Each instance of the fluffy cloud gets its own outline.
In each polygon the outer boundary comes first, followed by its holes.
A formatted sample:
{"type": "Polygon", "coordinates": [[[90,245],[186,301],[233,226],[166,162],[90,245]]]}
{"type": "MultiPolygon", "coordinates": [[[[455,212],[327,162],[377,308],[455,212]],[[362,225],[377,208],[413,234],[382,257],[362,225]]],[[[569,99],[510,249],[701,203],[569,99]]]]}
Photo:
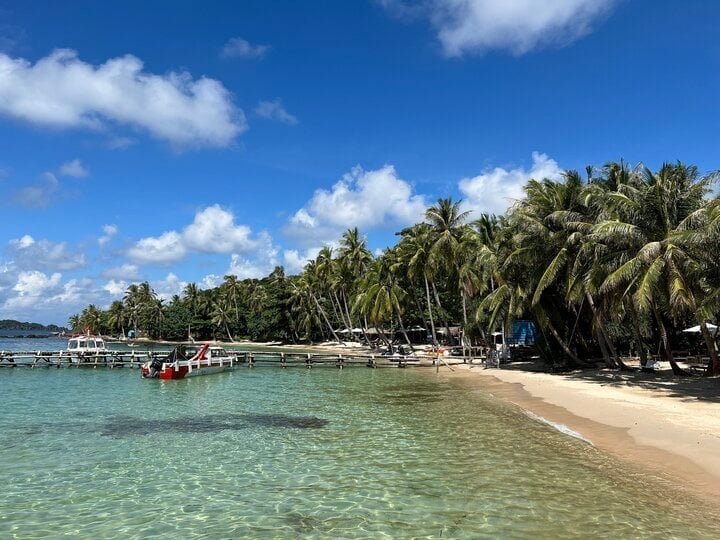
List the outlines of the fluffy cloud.
{"type": "Polygon", "coordinates": [[[134,246],[129,249],[128,256],[133,260],[139,263],[158,263],[162,264],[176,262],[184,258],[187,254],[187,250],[182,240],[182,236],[176,231],[170,231],[164,233],[158,237],[150,237],[139,240],[134,246]]]}
{"type": "Polygon", "coordinates": [[[271,237],[263,232],[253,239],[251,229],[244,225],[235,225],[233,214],[217,205],[213,205],[198,212],[195,217],[193,223],[184,228],[182,232],[168,231],[157,237],[150,237],[139,240],[128,252],[128,256],[137,263],[170,263],[180,261],[190,252],[211,253],[248,253],[272,249],[271,237]]]}
{"type": "Polygon", "coordinates": [[[422,219],[427,205],[423,196],[414,194],[412,186],[398,176],[393,166],[387,165],[378,170],[367,171],[357,166],[328,190],[318,189],[305,207],[297,211],[291,218],[285,228],[287,234],[311,241],[311,245],[325,244],[334,241],[346,228],[355,226],[366,230],[411,224],[422,219]]]}
{"type": "Polygon", "coordinates": [[[18,276],[16,282],[12,289],[15,294],[11,296],[3,303],[3,308],[8,310],[28,308],[44,301],[48,291],[53,289],[59,285],[62,275],[59,273],[54,273],[49,276],[47,274],[37,271],[21,271],[18,276]]]}
{"type": "Polygon", "coordinates": [[[300,274],[308,262],[316,258],[320,250],[318,247],[313,247],[302,252],[298,250],[285,250],[283,253],[283,264],[288,274],[300,274]]]}
{"type": "Polygon", "coordinates": [[[181,147],[194,146],[228,146],[238,134],[247,128],[243,113],[232,104],[229,93],[219,81],[204,77],[194,80],[187,72],[171,72],[162,76],[144,72],[142,61],[131,55],[110,59],[103,64],[96,66],[81,61],[74,50],[58,49],[33,64],[21,58],[12,58],[0,52],[0,113],[36,124],[65,128],[74,127],[100,128],[110,122],[143,129],[155,137],[181,147]]]}
{"type": "Polygon", "coordinates": [[[481,53],[494,49],[507,50],[516,55],[524,54],[539,46],[553,43],[564,45],[590,32],[592,23],[611,8],[616,0],[547,0],[540,2],[534,0],[429,0],[419,5],[409,5],[401,0],[380,0],[389,11],[402,18],[418,16],[428,17],[436,29],[445,53],[449,56],[460,56],[466,53],[481,53]]]}
{"type": "Polygon", "coordinates": [[[562,171],[556,162],[545,154],[532,152],[532,166],[529,170],[521,167],[509,170],[499,167],[485,172],[477,176],[460,180],[459,187],[465,198],[464,203],[467,208],[479,212],[501,214],[517,200],[524,196],[523,187],[530,178],[540,180],[545,178],[558,179],[561,175],[562,171]]]}
{"type": "Polygon", "coordinates": [[[237,37],[239,38],[231,38],[223,47],[221,55],[226,58],[261,59],[270,50],[270,46],[264,45],[254,45],[244,39],[237,37]]]}
{"type": "Polygon", "coordinates": [[[160,298],[167,301],[171,299],[173,295],[180,295],[187,284],[187,282],[181,280],[178,276],[171,272],[167,275],[165,279],[153,282],[152,287],[158,296],[160,298]]]}
{"type": "Polygon", "coordinates": [[[124,264],[117,267],[106,268],[102,273],[103,277],[116,280],[125,280],[136,281],[141,279],[138,266],[131,264],[124,264]]]}
{"type": "Polygon", "coordinates": [[[233,214],[216,204],[197,213],[193,223],[185,228],[183,235],[184,242],[188,249],[195,251],[213,253],[225,253],[233,251],[245,252],[258,247],[258,241],[251,239],[251,229],[244,225],[235,225],[233,214]]]}
{"type": "Polygon", "coordinates": [[[279,98],[272,101],[260,101],[254,110],[255,114],[259,117],[291,125],[296,125],[298,121],[297,117],[287,112],[279,98]]]}
{"type": "Polygon", "coordinates": [[[85,256],[81,253],[69,253],[64,242],[55,244],[47,240],[35,240],[31,235],[26,235],[19,239],[9,240],[8,251],[13,258],[15,266],[21,269],[30,269],[59,270],[64,271],[76,269],[85,266],[85,256]]]}
{"type": "Polygon", "coordinates": [[[118,227],[113,224],[105,224],[102,228],[104,234],[99,238],[98,237],[98,242],[100,246],[104,246],[116,235],[118,231],[118,227]]]}
{"type": "Polygon", "coordinates": [[[89,171],[82,163],[80,159],[75,159],[68,162],[64,163],[60,166],[59,173],[64,176],[68,176],[78,178],[83,178],[89,176],[89,171]]]}
{"type": "Polygon", "coordinates": [[[113,297],[118,298],[123,296],[128,287],[128,282],[120,280],[110,279],[102,288],[109,293],[113,297]]]}

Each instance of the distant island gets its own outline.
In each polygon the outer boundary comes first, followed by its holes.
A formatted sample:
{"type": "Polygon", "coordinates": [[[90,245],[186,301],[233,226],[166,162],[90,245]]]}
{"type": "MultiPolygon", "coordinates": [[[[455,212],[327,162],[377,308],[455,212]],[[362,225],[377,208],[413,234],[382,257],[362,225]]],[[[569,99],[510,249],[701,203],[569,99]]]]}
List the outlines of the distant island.
{"type": "Polygon", "coordinates": [[[6,319],[7,320],[0,320],[0,331],[15,331],[28,332],[57,333],[66,332],[68,329],[55,325],[44,325],[37,323],[19,321],[6,319]]]}

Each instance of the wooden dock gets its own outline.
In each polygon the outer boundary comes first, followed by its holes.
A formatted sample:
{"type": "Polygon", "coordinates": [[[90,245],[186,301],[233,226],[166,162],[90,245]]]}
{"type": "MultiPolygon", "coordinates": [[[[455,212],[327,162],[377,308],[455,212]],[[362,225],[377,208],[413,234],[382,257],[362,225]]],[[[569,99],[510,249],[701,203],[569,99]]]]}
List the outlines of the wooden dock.
{"type": "MultiPolygon", "coordinates": [[[[442,357],[439,361],[436,355],[424,355],[388,356],[377,354],[348,352],[344,354],[284,352],[234,351],[228,350],[228,354],[235,357],[236,365],[250,368],[257,367],[300,368],[332,367],[340,369],[359,366],[373,368],[400,367],[434,367],[438,361],[449,365],[463,363],[485,363],[485,357],[442,357]]],[[[110,351],[80,355],[63,351],[58,352],[38,351],[0,351],[0,368],[109,368],[138,368],[149,360],[166,357],[169,351],[110,351]]]]}

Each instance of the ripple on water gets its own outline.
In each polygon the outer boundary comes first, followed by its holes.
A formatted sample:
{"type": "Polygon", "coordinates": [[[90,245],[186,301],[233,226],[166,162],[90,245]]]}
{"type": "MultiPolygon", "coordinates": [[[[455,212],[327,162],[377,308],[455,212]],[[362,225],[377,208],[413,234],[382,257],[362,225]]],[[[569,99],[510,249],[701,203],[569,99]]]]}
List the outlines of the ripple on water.
{"type": "Polygon", "coordinates": [[[530,419],[512,407],[409,370],[284,370],[256,369],[169,383],[139,380],[137,372],[29,371],[2,380],[6,414],[0,417],[1,482],[5,504],[0,512],[0,537],[45,538],[49,537],[196,538],[264,537],[352,538],[445,537],[461,538],[706,537],[719,535],[717,515],[655,478],[627,468],[589,446],[530,419]]]}

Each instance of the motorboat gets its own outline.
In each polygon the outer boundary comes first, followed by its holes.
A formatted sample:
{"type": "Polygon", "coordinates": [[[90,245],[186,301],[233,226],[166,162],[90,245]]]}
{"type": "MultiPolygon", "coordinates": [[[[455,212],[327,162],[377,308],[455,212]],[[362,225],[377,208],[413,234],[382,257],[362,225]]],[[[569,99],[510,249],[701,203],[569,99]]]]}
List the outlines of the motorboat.
{"type": "Polygon", "coordinates": [[[66,353],[81,355],[89,355],[103,353],[107,352],[108,350],[102,337],[89,334],[84,334],[80,335],[74,335],[69,338],[66,353]]]}
{"type": "Polygon", "coordinates": [[[141,370],[142,378],[178,379],[228,371],[233,369],[235,362],[235,357],[231,355],[221,347],[205,344],[201,346],[191,346],[179,345],[165,357],[157,357],[143,364],[141,370]]]}

